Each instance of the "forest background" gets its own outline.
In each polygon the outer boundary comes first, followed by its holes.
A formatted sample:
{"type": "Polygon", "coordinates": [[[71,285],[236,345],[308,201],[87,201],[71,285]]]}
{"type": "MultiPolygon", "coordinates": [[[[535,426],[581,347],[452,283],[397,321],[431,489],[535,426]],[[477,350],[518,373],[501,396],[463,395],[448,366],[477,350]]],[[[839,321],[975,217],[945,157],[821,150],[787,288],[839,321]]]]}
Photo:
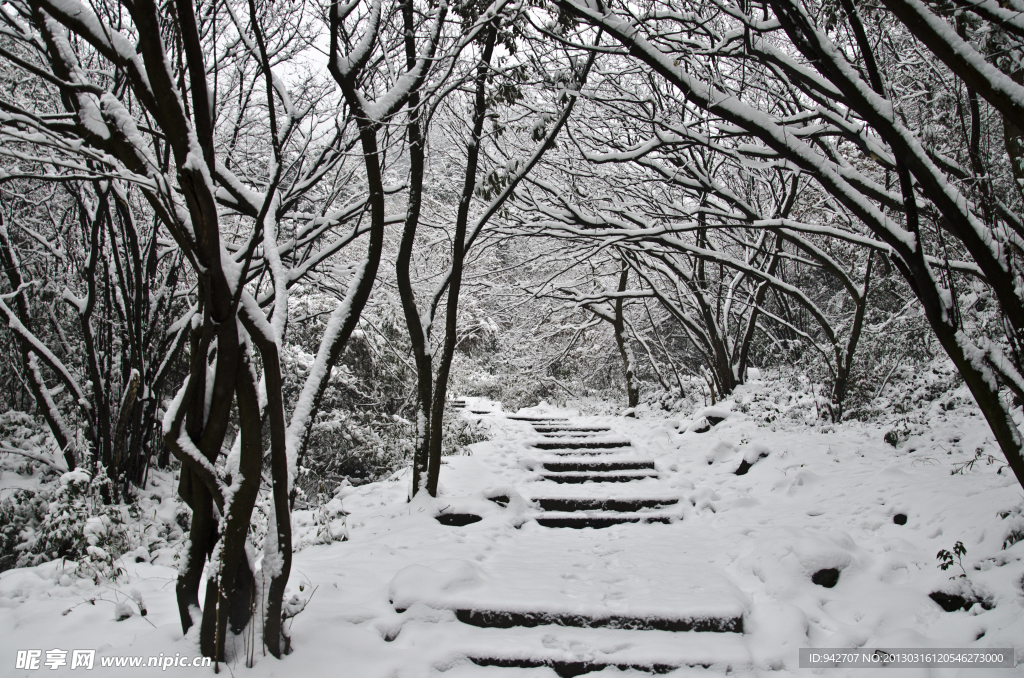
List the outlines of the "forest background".
{"type": "Polygon", "coordinates": [[[409,493],[437,493],[443,458],[481,436],[447,407],[453,394],[493,398],[509,408],[570,400],[596,409],[688,411],[723,400],[749,378],[772,379],[788,404],[763,411],[765,425],[781,414],[821,427],[849,420],[876,422],[894,447],[913,432],[926,408],[976,406],[991,428],[994,454],[1024,483],[1022,420],[1024,114],[1023,7],[1017,0],[690,2],[511,1],[350,3],[18,0],[0,6],[0,312],[9,360],[0,363],[4,472],[22,478],[0,504],[0,561],[5,569],[65,558],[100,577],[116,574],[116,559],[138,546],[139,498],[153,476],[173,476],[181,509],[148,540],[181,545],[177,600],[183,631],[198,624],[202,653],[223,657],[225,629],[260,624],[260,640],[275,657],[289,649],[285,623],[297,610],[285,597],[294,545],[291,511],[325,505],[340,483],[363,484],[411,464],[409,493]],[[950,395],[965,384],[975,403],[950,395]]]}

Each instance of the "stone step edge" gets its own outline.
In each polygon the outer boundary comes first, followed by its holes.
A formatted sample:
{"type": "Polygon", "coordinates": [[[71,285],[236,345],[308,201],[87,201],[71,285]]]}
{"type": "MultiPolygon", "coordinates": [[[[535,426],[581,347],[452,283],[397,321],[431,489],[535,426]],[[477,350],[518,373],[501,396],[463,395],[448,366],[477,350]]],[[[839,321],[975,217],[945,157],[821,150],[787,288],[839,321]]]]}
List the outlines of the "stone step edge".
{"type": "Polygon", "coordinates": [[[556,513],[551,512],[538,515],[535,519],[539,526],[554,529],[603,529],[618,525],[650,525],[657,524],[666,525],[683,520],[682,516],[678,514],[638,513],[601,513],[597,515],[593,512],[556,513]]]}
{"type": "Polygon", "coordinates": [[[651,460],[606,460],[564,459],[545,461],[541,463],[545,471],[554,472],[586,472],[655,470],[655,462],[651,460]]]}
{"type": "Polygon", "coordinates": [[[659,476],[656,472],[652,473],[637,474],[625,471],[605,474],[595,473],[575,473],[571,472],[555,473],[548,473],[541,476],[541,480],[549,480],[558,483],[614,482],[627,482],[651,478],[656,480],[659,476]]]}
{"type": "Polygon", "coordinates": [[[531,445],[538,449],[552,450],[557,449],[608,449],[632,447],[631,441],[618,441],[614,440],[594,441],[577,440],[555,441],[547,441],[542,440],[532,442],[531,445]]]}
{"type": "Polygon", "coordinates": [[[576,439],[585,440],[599,439],[603,436],[600,434],[610,433],[606,431],[538,431],[544,440],[574,440],[576,439]]]}
{"type": "MultiPolygon", "coordinates": [[[[678,633],[655,630],[628,630],[608,628],[576,628],[561,626],[518,627],[514,629],[483,628],[452,622],[442,624],[413,621],[400,627],[396,636],[386,640],[396,640],[410,647],[436,646],[443,637],[446,646],[435,659],[434,669],[443,672],[476,659],[481,666],[504,664],[514,667],[550,666],[560,675],[579,675],[613,666],[654,673],[654,669],[676,669],[686,667],[715,668],[714,676],[724,673],[744,676],[754,668],[746,636],[735,633],[678,633]]],[[[489,675],[483,672],[465,675],[489,675]]]]}
{"type": "Polygon", "coordinates": [[[562,477],[571,477],[575,475],[595,475],[599,476],[604,475],[630,475],[638,477],[655,477],[659,475],[656,469],[624,469],[617,471],[610,471],[606,473],[599,471],[559,471],[541,472],[545,475],[556,475],[562,477]]]}
{"type": "MultiPolygon", "coordinates": [[[[540,507],[542,513],[607,512],[611,514],[624,513],[628,514],[637,513],[647,509],[657,510],[678,505],[681,499],[677,497],[645,497],[631,498],[627,497],[615,498],[571,497],[532,497],[525,500],[540,507]],[[572,509],[572,504],[580,504],[572,509]],[[615,508],[616,504],[623,508],[615,508]]],[[[487,498],[502,507],[509,505],[510,499],[508,495],[499,494],[487,498]]]]}
{"type": "Polygon", "coordinates": [[[545,450],[543,455],[531,455],[522,457],[536,463],[571,463],[575,462],[586,463],[616,463],[620,462],[639,463],[657,463],[653,458],[629,455],[627,450],[619,450],[609,449],[607,450],[568,450],[564,451],[558,450],[551,451],[545,450]],[[601,461],[594,461],[595,455],[601,461]]]}
{"type": "Polygon", "coordinates": [[[603,671],[608,668],[615,668],[621,671],[637,671],[660,675],[667,674],[687,666],[693,668],[700,667],[706,669],[710,668],[712,664],[664,664],[656,663],[648,664],[607,662],[597,661],[569,661],[553,659],[483,657],[470,654],[469,659],[473,664],[483,667],[520,668],[551,668],[561,678],[573,678],[594,672],[603,671]]]}
{"type": "Polygon", "coordinates": [[[605,498],[583,497],[534,497],[527,499],[537,505],[545,512],[552,512],[567,513],[581,511],[599,511],[632,513],[642,509],[655,509],[678,505],[681,500],[679,497],[627,497],[605,498]],[[574,504],[579,504],[579,508],[568,508],[574,504]],[[611,508],[616,505],[624,506],[624,508],[611,508]],[[589,503],[589,507],[584,506],[589,503]]]}
{"type": "Polygon", "coordinates": [[[605,449],[583,449],[543,450],[544,452],[557,456],[554,458],[561,458],[579,456],[600,457],[614,455],[624,450],[616,448],[609,448],[605,449]]]}
{"type": "Polygon", "coordinates": [[[638,630],[655,630],[675,632],[722,633],[743,633],[744,623],[742,615],[730,617],[702,616],[679,617],[610,615],[598,617],[577,614],[536,611],[532,612],[518,612],[505,610],[457,609],[454,614],[462,623],[483,628],[503,628],[549,626],[559,626],[581,628],[604,628],[638,630]]]}

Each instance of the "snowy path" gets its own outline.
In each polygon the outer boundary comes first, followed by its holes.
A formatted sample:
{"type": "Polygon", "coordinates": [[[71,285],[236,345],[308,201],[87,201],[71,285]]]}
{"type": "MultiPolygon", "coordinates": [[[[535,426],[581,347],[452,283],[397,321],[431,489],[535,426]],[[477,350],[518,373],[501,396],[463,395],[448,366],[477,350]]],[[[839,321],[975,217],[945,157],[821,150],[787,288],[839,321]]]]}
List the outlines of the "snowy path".
{"type": "MultiPolygon", "coordinates": [[[[443,461],[439,494],[408,500],[408,468],[383,481],[342,489],[328,507],[346,511],[329,520],[329,530],[349,540],[321,543],[328,524],[312,510],[293,513],[297,550],[288,592],[309,603],[290,625],[295,653],[279,661],[256,652],[254,669],[243,666],[247,635],[228,636],[231,674],[256,678],[301,676],[355,678],[548,678],[603,667],[586,678],[638,678],[660,670],[673,677],[739,675],[797,678],[819,674],[798,667],[798,648],[1012,648],[1024,658],[1024,506],[1019,485],[996,464],[976,463],[962,475],[950,475],[989,443],[985,422],[968,408],[937,412],[930,426],[895,449],[882,441],[884,431],[869,423],[817,428],[800,421],[766,425],[745,411],[771,397],[751,385],[722,409],[691,413],[688,419],[652,414],[633,420],[541,407],[523,413],[547,422],[518,421],[477,401],[466,415],[485,422],[491,438],[443,461]],[[989,603],[947,613],[928,595],[967,584],[989,603]],[[966,545],[965,580],[938,569],[935,554],[959,541],[966,545]],[[832,568],[837,576],[830,588],[814,582],[815,573],[832,568]]],[[[96,648],[100,657],[196,655],[196,637],[182,635],[174,600],[177,544],[121,560],[128,575],[114,582],[68,577],[59,561],[0,573],[0,634],[11,662],[0,665],[0,676],[40,674],[13,670],[15,649],[96,648]],[[114,621],[114,608],[136,588],[146,600],[149,615],[114,621]]],[[[885,670],[885,678],[997,678],[1024,675],[1020,667],[1002,670],[885,670]]],[[[146,491],[157,497],[150,505],[174,519],[174,478],[161,475],[146,491]]],[[[867,678],[871,669],[826,670],[828,678],[867,678]]],[[[211,672],[173,667],[160,675],[195,676],[211,672]]],[[[138,670],[109,668],[102,675],[138,676],[138,670]]],[[[64,666],[51,675],[77,675],[64,666]]]]}
{"type": "MultiPolygon", "coordinates": [[[[742,638],[744,597],[719,570],[700,555],[708,547],[679,530],[665,533],[665,524],[682,520],[677,497],[667,496],[652,459],[627,439],[610,435],[604,427],[583,427],[570,419],[510,417],[531,424],[540,435],[518,460],[538,469],[538,478],[523,485],[527,501],[541,509],[533,516],[542,529],[523,529],[473,564],[452,563],[450,569],[409,568],[391,586],[391,600],[400,613],[418,604],[431,609],[453,611],[455,618],[446,624],[406,624],[397,640],[402,645],[430,645],[444,637],[451,650],[449,660],[434,661],[439,666],[454,664],[463,656],[480,666],[550,667],[563,677],[612,667],[663,673],[686,666],[712,667],[731,672],[750,668],[750,658],[742,638]],[[561,489],[569,482],[579,488],[569,496],[561,489]],[[629,487],[608,495],[611,483],[629,487]]],[[[496,494],[491,500],[506,507],[512,498],[496,494]]]]}

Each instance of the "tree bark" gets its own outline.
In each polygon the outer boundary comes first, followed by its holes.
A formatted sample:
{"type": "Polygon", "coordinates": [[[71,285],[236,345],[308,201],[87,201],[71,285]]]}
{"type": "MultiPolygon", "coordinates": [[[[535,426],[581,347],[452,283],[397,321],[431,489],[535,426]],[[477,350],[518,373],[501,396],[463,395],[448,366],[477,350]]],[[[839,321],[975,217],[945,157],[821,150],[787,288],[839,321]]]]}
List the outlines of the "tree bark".
{"type": "Polygon", "coordinates": [[[453,238],[451,271],[449,277],[446,310],[445,337],[436,378],[430,414],[430,446],[426,489],[431,496],[436,496],[443,449],[443,421],[450,370],[457,341],[457,328],[458,306],[464,263],[469,210],[476,185],[476,178],[484,122],[487,109],[486,90],[487,78],[490,73],[490,63],[497,37],[497,18],[485,30],[482,52],[475,79],[475,96],[472,129],[468,149],[464,183],[456,218],[456,226],[453,238]]]}
{"type": "MultiPolygon", "coordinates": [[[[623,313],[623,296],[616,296],[614,303],[614,317],[613,326],[615,339],[623,364],[624,378],[627,396],[627,408],[635,408],[639,403],[639,391],[634,372],[635,359],[632,351],[628,344],[628,340],[625,333],[625,325],[623,313]]],[[[621,268],[617,290],[620,294],[627,290],[629,268],[624,258],[621,262],[621,268]]]]}

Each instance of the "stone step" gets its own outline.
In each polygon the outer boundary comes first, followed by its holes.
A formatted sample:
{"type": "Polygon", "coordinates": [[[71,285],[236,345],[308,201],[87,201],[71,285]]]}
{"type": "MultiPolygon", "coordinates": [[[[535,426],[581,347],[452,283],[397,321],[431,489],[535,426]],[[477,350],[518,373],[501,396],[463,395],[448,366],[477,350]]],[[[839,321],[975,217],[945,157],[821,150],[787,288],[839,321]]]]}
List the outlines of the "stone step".
{"type": "Polygon", "coordinates": [[[595,511],[578,511],[576,512],[547,512],[536,518],[536,522],[543,527],[579,529],[587,528],[600,529],[622,524],[668,524],[682,519],[678,513],[657,512],[633,513],[595,511]]]}
{"type": "Polygon", "coordinates": [[[555,436],[544,433],[543,437],[536,439],[537,442],[556,443],[565,442],[569,443],[584,442],[601,442],[601,439],[594,436],[568,435],[569,436],[555,436]]]}
{"type": "Polygon", "coordinates": [[[659,508],[678,504],[679,498],[619,498],[609,499],[565,497],[561,498],[537,498],[533,500],[545,511],[571,512],[576,511],[609,511],[632,512],[649,508],[659,508]]]}
{"type": "Polygon", "coordinates": [[[569,456],[612,456],[624,451],[620,448],[592,449],[568,448],[560,449],[546,450],[547,453],[560,457],[569,456]]]}
{"type": "Polygon", "coordinates": [[[544,474],[540,477],[544,480],[550,480],[557,483],[615,482],[628,482],[650,478],[658,478],[657,472],[648,470],[640,471],[622,471],[605,473],[591,472],[565,472],[544,474]]]}
{"type": "Polygon", "coordinates": [[[472,663],[478,666],[522,669],[549,668],[560,678],[573,678],[596,672],[602,672],[606,669],[613,668],[621,671],[644,672],[656,675],[666,674],[681,669],[682,665],[673,665],[654,663],[633,664],[619,663],[608,663],[590,660],[568,661],[557,659],[543,659],[530,657],[512,658],[488,656],[484,657],[474,656],[469,658],[472,663]]]}
{"type": "Polygon", "coordinates": [[[602,616],[592,616],[583,614],[557,613],[537,611],[515,611],[479,609],[459,609],[454,611],[458,620],[466,624],[484,628],[500,628],[552,626],[583,628],[602,628],[636,630],[654,630],[675,632],[743,633],[743,615],[729,617],[647,616],[614,615],[602,616]]]}
{"type": "Polygon", "coordinates": [[[685,667],[714,670],[710,675],[748,676],[754,665],[743,635],[734,633],[677,633],[655,630],[630,630],[607,628],[577,628],[545,625],[515,629],[481,628],[454,623],[433,623],[426,621],[408,621],[393,641],[396,650],[429,648],[430,660],[443,676],[474,678],[490,676],[520,675],[502,672],[499,667],[522,670],[547,667],[559,676],[578,676],[612,667],[657,674],[667,673],[685,667]],[[477,667],[463,663],[465,657],[477,667]]]}
{"type": "Polygon", "coordinates": [[[599,441],[579,440],[560,440],[556,441],[537,441],[532,444],[533,447],[546,450],[569,449],[606,449],[626,447],[631,447],[631,441],[625,441],[603,440],[599,441]]]}
{"type": "Polygon", "coordinates": [[[546,432],[538,431],[544,438],[555,439],[589,438],[594,438],[601,437],[601,434],[606,432],[567,431],[551,432],[546,432]]]}
{"type": "Polygon", "coordinates": [[[559,678],[558,674],[552,669],[546,666],[538,667],[510,667],[484,666],[478,665],[463,657],[458,657],[451,662],[445,661],[428,674],[431,678],[559,678]]]}
{"type": "Polygon", "coordinates": [[[599,439],[594,436],[582,436],[578,435],[562,436],[553,436],[546,434],[542,438],[536,439],[536,442],[553,443],[564,443],[593,442],[603,442],[608,439],[599,439]]]}
{"type": "Polygon", "coordinates": [[[605,461],[578,460],[562,461],[543,462],[544,470],[555,472],[577,472],[610,471],[640,470],[647,469],[651,470],[655,468],[654,460],[627,460],[605,461]]]}
{"type": "Polygon", "coordinates": [[[567,417],[533,417],[521,415],[507,415],[507,419],[518,421],[531,422],[541,424],[550,424],[570,421],[567,417]]]}
{"type": "Polygon", "coordinates": [[[719,543],[682,529],[658,527],[657,541],[646,528],[620,530],[615,539],[597,539],[588,531],[544,529],[530,521],[504,541],[493,546],[482,560],[441,558],[432,564],[415,564],[403,569],[391,581],[387,590],[394,609],[400,613],[409,612],[408,620],[429,619],[438,620],[438,616],[422,609],[449,611],[463,623],[487,628],[516,629],[544,626],[595,629],[626,629],[721,632],[710,635],[737,634],[743,631],[746,598],[715,563],[708,562],[708,549],[719,543]],[[546,554],[541,558],[524,557],[524,553],[546,554]]]}
{"type": "Polygon", "coordinates": [[[606,432],[612,430],[608,427],[592,427],[570,426],[558,427],[560,426],[545,426],[535,425],[534,429],[541,433],[583,433],[606,432]]]}

